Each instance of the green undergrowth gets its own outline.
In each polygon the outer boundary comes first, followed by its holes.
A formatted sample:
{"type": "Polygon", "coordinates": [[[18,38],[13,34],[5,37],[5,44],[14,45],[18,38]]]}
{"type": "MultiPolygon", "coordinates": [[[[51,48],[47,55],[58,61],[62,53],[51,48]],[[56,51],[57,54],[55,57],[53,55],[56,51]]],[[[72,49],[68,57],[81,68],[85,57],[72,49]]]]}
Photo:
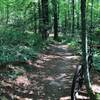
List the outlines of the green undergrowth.
{"type": "Polygon", "coordinates": [[[0,47],[0,63],[2,64],[8,62],[21,61],[23,62],[28,60],[31,59],[31,60],[35,58],[36,57],[38,53],[35,49],[30,47],[17,45],[18,46],[6,46],[8,45],[4,46],[4,45],[0,47]]]}
{"type": "Polygon", "coordinates": [[[41,34],[30,32],[29,31],[22,33],[24,32],[20,32],[15,30],[7,30],[5,31],[1,31],[0,36],[0,64],[2,64],[8,62],[20,61],[21,63],[21,61],[24,62],[28,60],[32,60],[36,59],[37,55],[38,57],[39,52],[43,50],[44,49],[46,49],[47,45],[47,43],[43,41],[40,35],[41,34]]]}
{"type": "Polygon", "coordinates": [[[65,39],[61,42],[64,44],[67,44],[72,52],[75,54],[80,55],[81,54],[81,50],[80,49],[81,45],[79,44],[79,40],[77,39],[72,39],[72,37],[68,37],[70,38],[63,38],[65,39]]]}
{"type": "Polygon", "coordinates": [[[100,93],[96,93],[96,94],[95,97],[96,95],[96,100],[100,100],[100,93]]]}
{"type": "MultiPolygon", "coordinates": [[[[72,37],[67,38],[63,37],[62,42],[63,44],[67,44],[72,52],[77,55],[81,55],[81,43],[79,43],[80,39],[75,38],[77,39],[73,38],[72,40],[72,37]]],[[[100,72],[100,50],[98,49],[94,49],[93,47],[93,56],[94,54],[93,59],[93,63],[96,70],[100,72]]],[[[98,43],[98,41],[93,41],[96,43],[98,43]]]]}
{"type": "Polygon", "coordinates": [[[96,70],[100,72],[100,53],[96,52],[94,55],[93,59],[94,65],[96,70]]]}
{"type": "Polygon", "coordinates": [[[75,54],[81,54],[80,45],[78,42],[79,41],[70,41],[72,42],[68,43],[68,46],[72,49],[75,54]]]}
{"type": "Polygon", "coordinates": [[[16,79],[18,76],[22,75],[26,72],[30,72],[36,69],[32,67],[30,63],[29,65],[30,62],[34,63],[34,62],[38,57],[38,56],[41,52],[42,51],[47,50],[49,43],[53,43],[53,40],[49,39],[47,41],[43,41],[40,34],[31,32],[28,31],[23,33],[23,32],[18,31],[14,30],[10,30],[2,31],[0,30],[1,34],[0,32],[0,77],[7,77],[12,79],[16,79]]]}

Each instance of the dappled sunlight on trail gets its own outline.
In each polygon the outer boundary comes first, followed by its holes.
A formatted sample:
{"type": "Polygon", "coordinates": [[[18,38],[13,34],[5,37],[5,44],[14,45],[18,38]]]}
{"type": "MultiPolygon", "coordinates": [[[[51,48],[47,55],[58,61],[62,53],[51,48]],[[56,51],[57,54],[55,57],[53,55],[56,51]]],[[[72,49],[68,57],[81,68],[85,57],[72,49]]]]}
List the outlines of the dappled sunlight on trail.
{"type": "MultiPolygon", "coordinates": [[[[23,73],[22,74],[15,77],[14,79],[9,78],[4,82],[6,83],[10,80],[11,80],[9,83],[10,85],[8,90],[7,87],[1,87],[3,88],[7,91],[5,93],[10,99],[11,100],[16,100],[14,99],[21,100],[70,100],[70,95],[72,80],[76,66],[79,62],[80,59],[79,56],[77,56],[70,52],[69,47],[66,45],[61,45],[57,44],[59,45],[50,45],[48,50],[45,52],[40,54],[38,59],[34,62],[29,62],[31,63],[30,66],[26,65],[25,65],[18,66],[25,71],[23,71],[23,73]],[[30,70],[30,71],[27,70],[31,69],[30,70]],[[24,69],[23,68],[23,66],[24,66],[24,69]],[[10,90],[11,92],[8,91],[10,90]]],[[[19,71],[19,69],[15,69],[18,71],[19,71]]],[[[13,67],[17,68],[16,66],[13,67]]]]}

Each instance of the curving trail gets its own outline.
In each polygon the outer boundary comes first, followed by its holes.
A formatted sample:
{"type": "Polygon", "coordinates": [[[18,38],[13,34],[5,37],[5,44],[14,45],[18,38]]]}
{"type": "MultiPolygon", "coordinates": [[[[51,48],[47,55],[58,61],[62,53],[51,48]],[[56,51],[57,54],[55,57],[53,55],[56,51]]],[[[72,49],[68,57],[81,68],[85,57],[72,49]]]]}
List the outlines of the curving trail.
{"type": "MultiPolygon", "coordinates": [[[[1,87],[7,92],[3,95],[8,96],[5,98],[11,98],[7,100],[70,100],[70,95],[72,80],[72,78],[74,74],[75,68],[79,61],[79,57],[73,54],[67,45],[55,44],[57,45],[51,45],[49,46],[47,51],[43,53],[40,54],[38,59],[29,66],[26,67],[28,67],[27,69],[23,69],[23,67],[14,66],[14,70],[23,71],[23,74],[18,76],[16,79],[9,79],[11,78],[2,81],[2,83],[4,87],[1,87]],[[32,71],[27,71],[28,68],[32,69],[30,70],[32,71]]],[[[23,65],[24,67],[27,65],[23,65]]]]}
{"type": "Polygon", "coordinates": [[[35,67],[39,68],[39,70],[41,74],[40,77],[41,75],[40,83],[42,84],[43,82],[44,90],[44,99],[42,100],[62,100],[62,96],[63,97],[67,100],[70,100],[70,94],[71,88],[72,78],[74,74],[75,68],[77,64],[79,61],[79,57],[74,55],[71,51],[67,45],[61,45],[58,44],[54,45],[50,45],[47,51],[43,54],[41,54],[40,59],[37,60],[34,65],[35,65],[35,67]]]}

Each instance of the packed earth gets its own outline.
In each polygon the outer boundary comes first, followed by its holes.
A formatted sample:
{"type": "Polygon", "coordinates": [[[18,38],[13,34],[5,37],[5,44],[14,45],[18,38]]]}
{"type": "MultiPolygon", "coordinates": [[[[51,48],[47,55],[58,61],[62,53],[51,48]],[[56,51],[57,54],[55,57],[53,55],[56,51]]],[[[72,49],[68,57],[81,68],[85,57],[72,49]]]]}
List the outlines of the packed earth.
{"type": "Polygon", "coordinates": [[[38,57],[36,61],[32,62],[31,60],[28,65],[23,64],[14,66],[15,65],[8,65],[6,70],[3,70],[7,73],[17,73],[20,75],[15,75],[14,77],[10,76],[6,76],[6,78],[4,75],[0,77],[1,86],[0,86],[2,91],[1,96],[1,98],[10,98],[7,100],[16,100],[14,99],[21,100],[57,100],[61,98],[62,97],[67,96],[66,98],[70,99],[70,94],[72,79],[74,72],[76,66],[79,59],[79,58],[80,57],[76,56],[70,52],[67,45],[50,45],[47,51],[39,55],[39,59],[38,57]],[[30,73],[29,69],[32,71],[30,73]],[[31,67],[29,68],[27,67],[31,67]]]}
{"type": "MultiPolygon", "coordinates": [[[[80,61],[80,57],[74,54],[68,45],[63,45],[59,44],[53,45],[55,44],[50,44],[47,50],[41,53],[35,61],[28,61],[27,65],[26,63],[20,64],[20,63],[16,65],[10,64],[6,66],[6,69],[0,69],[0,72],[1,70],[2,74],[0,74],[0,87],[1,91],[0,96],[1,99],[0,100],[70,100],[71,88],[72,81],[76,66],[78,65],[80,61]],[[7,73],[9,73],[8,75],[7,77],[7,73]]],[[[99,78],[98,80],[99,84],[100,82],[99,78]]],[[[87,97],[84,97],[85,100],[86,100],[85,98],[87,97]]]]}

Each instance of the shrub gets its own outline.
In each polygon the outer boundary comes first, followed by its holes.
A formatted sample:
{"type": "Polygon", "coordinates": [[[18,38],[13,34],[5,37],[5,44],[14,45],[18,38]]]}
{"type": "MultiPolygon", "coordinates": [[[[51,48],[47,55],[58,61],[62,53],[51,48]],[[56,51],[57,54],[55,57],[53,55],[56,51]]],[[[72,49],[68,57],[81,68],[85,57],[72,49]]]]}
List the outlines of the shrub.
{"type": "Polygon", "coordinates": [[[0,34],[0,61],[1,65],[3,63],[17,61],[25,61],[31,59],[32,59],[37,56],[37,52],[36,50],[41,47],[42,42],[41,42],[42,40],[40,35],[32,32],[26,32],[22,33],[15,30],[13,30],[7,29],[6,31],[2,30],[0,34]]]}

